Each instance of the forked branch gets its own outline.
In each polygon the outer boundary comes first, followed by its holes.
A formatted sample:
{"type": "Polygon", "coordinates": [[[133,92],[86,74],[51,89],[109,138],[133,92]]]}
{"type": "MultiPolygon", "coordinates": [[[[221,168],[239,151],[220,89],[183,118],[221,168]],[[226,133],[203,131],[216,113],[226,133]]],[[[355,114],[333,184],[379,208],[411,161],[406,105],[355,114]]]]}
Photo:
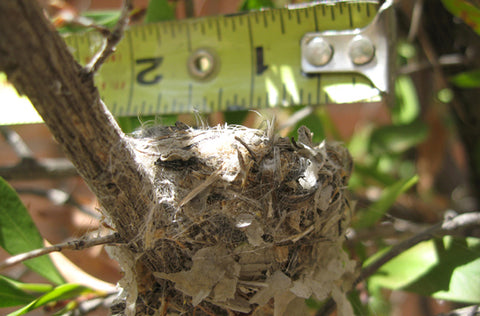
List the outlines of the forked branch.
{"type": "Polygon", "coordinates": [[[124,4],[122,10],[121,15],[118,22],[114,28],[107,36],[101,48],[85,68],[86,72],[89,74],[95,73],[106,60],[108,57],[114,53],[116,47],[122,38],[125,30],[128,25],[130,12],[132,11],[133,7],[133,0],[124,0],[124,4]]]}
{"type": "MultiPolygon", "coordinates": [[[[114,119],[101,100],[91,75],[85,76],[85,69],[74,60],[65,43],[46,18],[36,1],[24,0],[2,0],[0,6],[0,70],[6,73],[9,80],[19,92],[29,98],[70,160],[98,198],[105,213],[111,220],[120,235],[126,240],[133,240],[137,233],[137,228],[150,204],[153,194],[152,183],[146,178],[144,169],[137,164],[131,144],[120,129],[114,119]]],[[[107,48],[113,52],[114,45],[110,43],[107,48]]],[[[119,26],[115,29],[123,30],[124,26],[119,26]]],[[[98,67],[101,59],[94,62],[98,67]]],[[[124,25],[126,21],[121,19],[120,24],[124,25]]],[[[108,56],[108,52],[104,51],[103,56],[108,56]]]]}

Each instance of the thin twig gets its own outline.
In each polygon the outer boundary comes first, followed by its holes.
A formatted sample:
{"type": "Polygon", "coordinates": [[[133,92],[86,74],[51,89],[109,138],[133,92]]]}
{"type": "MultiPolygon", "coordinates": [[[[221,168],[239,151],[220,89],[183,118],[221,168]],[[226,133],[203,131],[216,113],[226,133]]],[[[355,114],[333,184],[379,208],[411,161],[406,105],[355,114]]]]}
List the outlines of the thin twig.
{"type": "Polygon", "coordinates": [[[0,263],[0,270],[7,268],[22,262],[26,260],[31,259],[47,254],[54,252],[59,252],[65,250],[81,250],[95,246],[104,244],[108,244],[119,243],[119,235],[116,233],[109,235],[105,236],[91,239],[85,239],[83,238],[76,240],[58,244],[34,250],[13,256],[4,261],[0,263]]]}
{"type": "Polygon", "coordinates": [[[413,42],[413,41],[416,37],[419,29],[423,11],[423,0],[416,0],[414,4],[412,15],[409,32],[408,35],[407,39],[409,42],[413,42]]]}
{"type": "Polygon", "coordinates": [[[19,157],[23,160],[28,159],[34,159],[32,151],[30,149],[23,140],[18,133],[11,129],[5,126],[0,126],[0,132],[8,143],[19,157]]]}
{"type": "Polygon", "coordinates": [[[480,315],[480,312],[479,305],[471,305],[473,306],[469,306],[458,309],[445,313],[438,314],[438,316],[476,316],[480,315]]]}
{"type": "Polygon", "coordinates": [[[22,159],[17,165],[1,166],[0,169],[0,176],[7,180],[24,180],[45,179],[66,178],[78,175],[78,173],[72,163],[68,159],[62,158],[45,158],[43,159],[22,159]]]}
{"type": "Polygon", "coordinates": [[[119,19],[117,23],[112,32],[108,35],[101,48],[88,64],[84,67],[87,74],[94,74],[106,60],[115,50],[116,47],[123,37],[124,32],[128,25],[130,13],[133,8],[133,0],[124,0],[121,14],[119,19]]]}
{"type": "MultiPolygon", "coordinates": [[[[458,54],[447,54],[438,57],[438,64],[443,68],[453,66],[461,66],[466,64],[466,59],[464,55],[458,54]]],[[[408,75],[417,72],[432,68],[431,62],[425,61],[424,62],[414,63],[410,63],[405,66],[403,66],[397,70],[397,74],[402,75],[408,75]]]]}
{"type": "Polygon", "coordinates": [[[103,297],[98,297],[91,299],[78,302],[78,306],[75,309],[64,314],[65,315],[71,316],[86,315],[100,308],[109,308],[114,302],[118,295],[118,291],[110,293],[103,297]]]}
{"type": "Polygon", "coordinates": [[[307,106],[291,115],[278,129],[279,131],[283,131],[285,129],[290,128],[296,125],[297,123],[313,113],[314,109],[312,106],[307,106]]]}
{"type": "Polygon", "coordinates": [[[52,189],[30,188],[15,188],[15,191],[19,194],[30,194],[46,198],[50,200],[53,204],[57,205],[66,204],[72,206],[76,208],[83,213],[96,219],[100,219],[101,216],[96,212],[84,206],[80,203],[70,194],[58,189],[52,189]]]}
{"type": "Polygon", "coordinates": [[[48,178],[48,179],[68,177],[78,175],[72,163],[66,159],[62,158],[56,158],[36,159],[30,149],[17,132],[5,126],[0,126],[0,132],[21,160],[16,165],[4,166],[0,166],[0,177],[8,180],[15,179],[15,180],[28,179],[48,178]]]}
{"type": "MultiPolygon", "coordinates": [[[[435,235],[448,233],[459,228],[476,225],[480,225],[480,212],[471,212],[453,216],[446,216],[445,220],[434,225],[415,235],[410,238],[405,240],[394,246],[387,252],[369,265],[362,269],[361,273],[353,283],[352,285],[352,289],[358,284],[372,275],[382,266],[386,263],[405,251],[422,242],[430,239],[435,235]]],[[[315,316],[328,315],[334,311],[336,305],[333,299],[329,299],[325,304],[322,309],[317,312],[315,316]]]]}
{"type": "MultiPolygon", "coordinates": [[[[439,62],[438,56],[429,37],[428,37],[427,33],[423,28],[419,28],[417,36],[420,44],[425,55],[428,60],[432,66],[434,73],[434,77],[438,82],[438,90],[445,88],[450,88],[450,85],[446,78],[446,76],[439,62]]],[[[470,121],[464,109],[455,97],[450,103],[455,111],[459,118],[466,126],[473,127],[472,123],[469,123],[470,121]]]]}

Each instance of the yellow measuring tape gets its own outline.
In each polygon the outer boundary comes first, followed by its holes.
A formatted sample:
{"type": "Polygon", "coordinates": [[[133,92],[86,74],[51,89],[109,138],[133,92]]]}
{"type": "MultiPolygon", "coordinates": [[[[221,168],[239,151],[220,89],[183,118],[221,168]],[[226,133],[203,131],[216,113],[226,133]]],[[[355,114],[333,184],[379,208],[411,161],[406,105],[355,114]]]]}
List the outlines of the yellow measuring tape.
{"type": "MultiPolygon", "coordinates": [[[[360,43],[358,48],[351,48],[367,28],[378,20],[379,1],[330,1],[307,5],[229,15],[190,19],[134,26],[127,30],[114,55],[109,58],[94,79],[105,103],[115,116],[129,116],[180,113],[223,111],[297,105],[311,105],[379,100],[382,92],[386,92],[385,78],[372,80],[378,66],[389,62],[381,59],[388,55],[377,41],[386,35],[369,32],[373,52],[365,51],[365,43],[360,43]],[[336,58],[349,49],[351,62],[336,58]],[[355,62],[355,53],[367,55],[365,61],[355,62]]],[[[96,32],[69,35],[65,39],[73,54],[80,63],[86,64],[102,45],[103,37],[96,32]]],[[[383,31],[384,26],[380,25],[375,29],[383,31]]]]}

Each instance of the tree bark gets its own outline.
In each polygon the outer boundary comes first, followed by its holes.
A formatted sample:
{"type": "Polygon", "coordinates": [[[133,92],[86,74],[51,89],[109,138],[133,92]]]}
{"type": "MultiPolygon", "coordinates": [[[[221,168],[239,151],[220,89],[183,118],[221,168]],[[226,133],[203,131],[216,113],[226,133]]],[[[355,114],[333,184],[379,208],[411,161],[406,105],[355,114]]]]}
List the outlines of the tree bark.
{"type": "Polygon", "coordinates": [[[134,160],[135,154],[132,147],[99,97],[99,93],[94,84],[93,75],[87,72],[74,60],[65,43],[46,18],[35,0],[1,0],[0,5],[0,71],[4,71],[17,90],[29,98],[68,157],[97,197],[105,213],[123,239],[131,241],[137,234],[136,226],[142,219],[152,200],[152,184],[147,178],[144,171],[134,160]]]}

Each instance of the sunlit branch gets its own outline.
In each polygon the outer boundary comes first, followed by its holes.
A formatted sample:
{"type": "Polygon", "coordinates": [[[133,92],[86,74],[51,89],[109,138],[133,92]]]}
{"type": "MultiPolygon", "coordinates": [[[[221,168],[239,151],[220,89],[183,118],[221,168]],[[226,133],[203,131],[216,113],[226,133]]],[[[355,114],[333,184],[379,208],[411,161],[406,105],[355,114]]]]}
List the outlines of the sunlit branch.
{"type": "Polygon", "coordinates": [[[119,243],[119,235],[116,233],[109,235],[105,236],[91,239],[87,239],[83,238],[76,240],[58,244],[47,247],[34,250],[24,253],[13,256],[4,261],[0,263],[0,270],[7,268],[22,262],[26,260],[31,259],[47,254],[54,252],[59,252],[65,250],[81,250],[95,246],[105,244],[110,244],[119,243]]]}
{"type": "Polygon", "coordinates": [[[92,59],[89,63],[85,68],[86,74],[91,74],[95,73],[110,55],[114,52],[116,47],[122,38],[125,30],[128,25],[129,21],[129,15],[133,8],[133,0],[124,0],[121,15],[116,25],[112,31],[108,35],[102,47],[92,59]]]}

